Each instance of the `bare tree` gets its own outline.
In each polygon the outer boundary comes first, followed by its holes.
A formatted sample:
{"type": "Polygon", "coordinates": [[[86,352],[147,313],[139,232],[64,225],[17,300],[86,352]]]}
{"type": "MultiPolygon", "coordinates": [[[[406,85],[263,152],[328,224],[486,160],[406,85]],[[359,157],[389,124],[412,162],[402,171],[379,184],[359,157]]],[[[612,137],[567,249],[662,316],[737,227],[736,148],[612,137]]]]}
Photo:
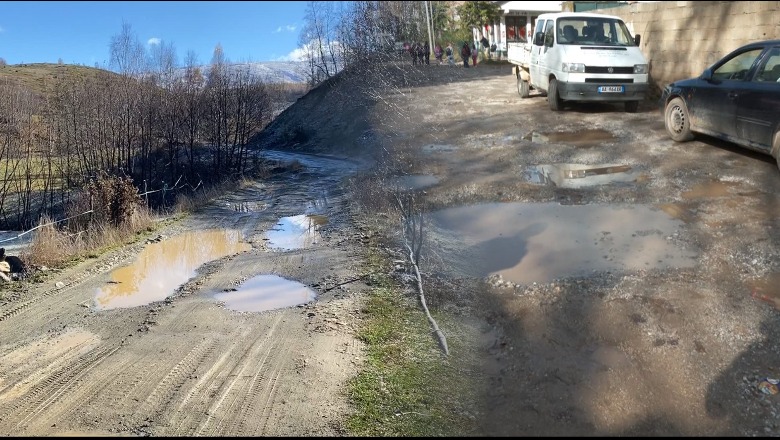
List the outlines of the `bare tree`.
{"type": "Polygon", "coordinates": [[[309,80],[313,85],[331,77],[340,70],[343,65],[340,44],[337,39],[339,29],[338,25],[340,18],[333,2],[325,1],[310,1],[307,5],[304,25],[298,40],[305,52],[305,58],[309,68],[309,80]]]}

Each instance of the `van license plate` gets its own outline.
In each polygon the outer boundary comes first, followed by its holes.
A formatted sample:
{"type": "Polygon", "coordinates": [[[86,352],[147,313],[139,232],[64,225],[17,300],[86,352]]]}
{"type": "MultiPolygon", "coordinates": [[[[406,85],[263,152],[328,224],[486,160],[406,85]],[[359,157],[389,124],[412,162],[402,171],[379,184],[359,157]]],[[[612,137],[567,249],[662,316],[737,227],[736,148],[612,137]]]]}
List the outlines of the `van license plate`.
{"type": "Polygon", "coordinates": [[[624,91],[624,87],[622,86],[602,86],[598,87],[598,92],[601,93],[623,93],[624,91]]]}

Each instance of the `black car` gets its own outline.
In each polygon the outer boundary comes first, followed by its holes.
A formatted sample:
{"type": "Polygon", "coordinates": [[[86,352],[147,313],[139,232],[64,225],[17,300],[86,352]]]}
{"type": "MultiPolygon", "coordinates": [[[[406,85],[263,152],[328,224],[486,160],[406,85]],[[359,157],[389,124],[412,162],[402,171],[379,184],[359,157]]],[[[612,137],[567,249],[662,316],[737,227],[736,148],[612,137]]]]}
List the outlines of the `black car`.
{"type": "Polygon", "coordinates": [[[666,86],[662,94],[661,105],[666,129],[672,139],[681,142],[693,139],[695,133],[701,133],[725,140],[750,149],[770,154],[776,159],[780,169],[780,40],[770,40],[747,44],[733,51],[704,71],[699,77],[674,82],[666,86]]]}

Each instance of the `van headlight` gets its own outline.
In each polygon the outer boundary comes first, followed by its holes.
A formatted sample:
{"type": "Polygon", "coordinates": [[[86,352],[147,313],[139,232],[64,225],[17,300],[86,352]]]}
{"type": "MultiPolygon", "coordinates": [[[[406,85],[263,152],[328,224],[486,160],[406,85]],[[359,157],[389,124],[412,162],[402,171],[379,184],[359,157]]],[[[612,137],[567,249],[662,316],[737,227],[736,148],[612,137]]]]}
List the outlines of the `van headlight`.
{"type": "Polygon", "coordinates": [[[644,74],[648,73],[648,65],[646,64],[638,64],[634,65],[633,73],[636,74],[644,74]]]}
{"type": "Polygon", "coordinates": [[[585,65],[582,63],[562,63],[562,69],[564,72],[585,73],[585,65]]]}

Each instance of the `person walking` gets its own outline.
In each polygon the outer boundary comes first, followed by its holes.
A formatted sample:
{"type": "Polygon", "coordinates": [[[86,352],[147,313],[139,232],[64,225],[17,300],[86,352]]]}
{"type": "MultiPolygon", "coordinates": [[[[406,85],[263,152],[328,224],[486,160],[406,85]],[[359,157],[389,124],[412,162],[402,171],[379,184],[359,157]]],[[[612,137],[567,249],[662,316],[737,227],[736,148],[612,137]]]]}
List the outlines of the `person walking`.
{"type": "Polygon", "coordinates": [[[423,43],[417,43],[417,53],[420,66],[421,65],[423,65],[425,60],[425,55],[426,49],[425,51],[425,46],[427,46],[427,42],[424,47],[423,43]]]}
{"type": "Polygon", "coordinates": [[[454,51],[452,47],[452,43],[448,43],[448,45],[445,50],[449,66],[454,66],[454,51]]]}
{"type": "Polygon", "coordinates": [[[464,64],[464,68],[468,68],[469,66],[469,59],[471,55],[471,52],[467,42],[464,41],[463,45],[460,52],[464,64]]]}
{"type": "Polygon", "coordinates": [[[428,42],[426,41],[423,45],[423,53],[425,64],[428,65],[430,64],[430,47],[428,42]]]}
{"type": "Polygon", "coordinates": [[[471,50],[472,65],[476,67],[477,64],[478,52],[477,48],[475,43],[472,43],[471,50]]]}
{"type": "Polygon", "coordinates": [[[443,62],[443,50],[441,46],[437,43],[434,47],[434,54],[435,58],[440,66],[443,62]]]}
{"type": "Polygon", "coordinates": [[[417,65],[417,45],[416,43],[412,43],[409,49],[409,51],[411,55],[412,61],[412,65],[417,65]]]}

